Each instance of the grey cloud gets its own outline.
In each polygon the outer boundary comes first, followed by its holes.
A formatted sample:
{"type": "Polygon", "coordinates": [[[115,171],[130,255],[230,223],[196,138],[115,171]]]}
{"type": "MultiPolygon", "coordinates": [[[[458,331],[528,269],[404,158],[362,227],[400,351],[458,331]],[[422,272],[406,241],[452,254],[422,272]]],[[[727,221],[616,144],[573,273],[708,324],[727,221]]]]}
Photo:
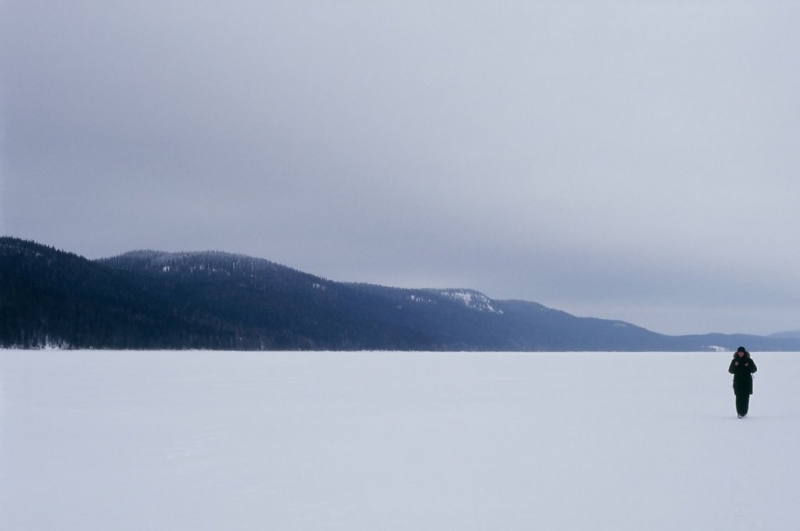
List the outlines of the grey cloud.
{"type": "Polygon", "coordinates": [[[332,278],[390,284],[473,287],[495,297],[532,299],[570,311],[627,320],[665,332],[741,331],[766,332],[798,327],[795,259],[800,127],[799,7],[785,2],[708,2],[665,4],[656,2],[478,3],[242,2],[30,2],[10,1],[4,113],[6,133],[0,230],[96,257],[141,247],[175,250],[219,249],[261,256],[332,278]]]}

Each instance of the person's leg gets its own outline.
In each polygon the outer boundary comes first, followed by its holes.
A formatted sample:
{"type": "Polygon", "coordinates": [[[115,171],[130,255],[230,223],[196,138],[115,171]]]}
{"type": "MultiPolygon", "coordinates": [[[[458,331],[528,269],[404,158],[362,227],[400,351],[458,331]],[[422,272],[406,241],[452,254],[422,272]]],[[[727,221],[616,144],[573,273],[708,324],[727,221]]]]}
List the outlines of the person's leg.
{"type": "Polygon", "coordinates": [[[747,415],[749,407],[749,401],[750,395],[746,393],[741,393],[736,395],[736,407],[737,413],[739,417],[743,417],[747,415]]]}

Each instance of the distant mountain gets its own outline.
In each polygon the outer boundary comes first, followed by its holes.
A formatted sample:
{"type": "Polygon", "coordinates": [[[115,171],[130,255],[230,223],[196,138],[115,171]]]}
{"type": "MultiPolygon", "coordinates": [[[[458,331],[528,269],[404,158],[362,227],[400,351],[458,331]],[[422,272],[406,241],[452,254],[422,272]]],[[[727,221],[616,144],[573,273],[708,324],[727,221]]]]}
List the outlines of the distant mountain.
{"type": "Polygon", "coordinates": [[[743,343],[753,350],[800,350],[800,339],[736,335],[667,336],[621,321],[577,317],[533,302],[493,299],[470,289],[400,289],[373,285],[335,282],[262,259],[219,252],[171,253],[141,250],[95,261],[35,243],[12,238],[0,238],[0,347],[38,348],[43,347],[125,349],[316,350],[540,351],[669,351],[732,350],[743,343]]]}
{"type": "Polygon", "coordinates": [[[770,334],[768,337],[772,338],[781,339],[800,339],[800,330],[795,330],[791,331],[787,331],[770,334]]]}

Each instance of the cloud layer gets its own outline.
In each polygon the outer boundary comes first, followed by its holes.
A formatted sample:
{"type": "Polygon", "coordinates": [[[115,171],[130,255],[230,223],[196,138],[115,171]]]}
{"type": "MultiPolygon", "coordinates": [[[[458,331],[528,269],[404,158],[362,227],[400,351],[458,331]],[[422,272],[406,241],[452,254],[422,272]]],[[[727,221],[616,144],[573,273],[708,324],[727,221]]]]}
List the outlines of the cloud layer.
{"type": "Polygon", "coordinates": [[[1,228],[10,235],[31,238],[95,258],[137,248],[172,250],[219,249],[264,257],[330,278],[403,286],[472,287],[496,298],[523,298],[579,314],[623,319],[666,333],[733,331],[764,333],[800,327],[797,214],[800,131],[800,5],[786,2],[467,2],[277,2],[137,1],[119,5],[85,0],[53,5],[11,0],[7,8],[4,167],[1,228]]]}

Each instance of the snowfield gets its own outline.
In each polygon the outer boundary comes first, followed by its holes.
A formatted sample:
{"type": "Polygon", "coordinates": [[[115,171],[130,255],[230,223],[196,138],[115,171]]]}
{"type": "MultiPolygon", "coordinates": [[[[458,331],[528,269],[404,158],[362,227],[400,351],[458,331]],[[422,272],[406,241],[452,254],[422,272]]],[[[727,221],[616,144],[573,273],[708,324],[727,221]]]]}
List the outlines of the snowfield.
{"type": "Polygon", "coordinates": [[[749,418],[737,420],[728,366],[732,353],[492,353],[305,353],[0,351],[0,529],[17,531],[382,530],[786,530],[800,523],[800,384],[800,354],[752,353],[758,367],[749,418]]]}

